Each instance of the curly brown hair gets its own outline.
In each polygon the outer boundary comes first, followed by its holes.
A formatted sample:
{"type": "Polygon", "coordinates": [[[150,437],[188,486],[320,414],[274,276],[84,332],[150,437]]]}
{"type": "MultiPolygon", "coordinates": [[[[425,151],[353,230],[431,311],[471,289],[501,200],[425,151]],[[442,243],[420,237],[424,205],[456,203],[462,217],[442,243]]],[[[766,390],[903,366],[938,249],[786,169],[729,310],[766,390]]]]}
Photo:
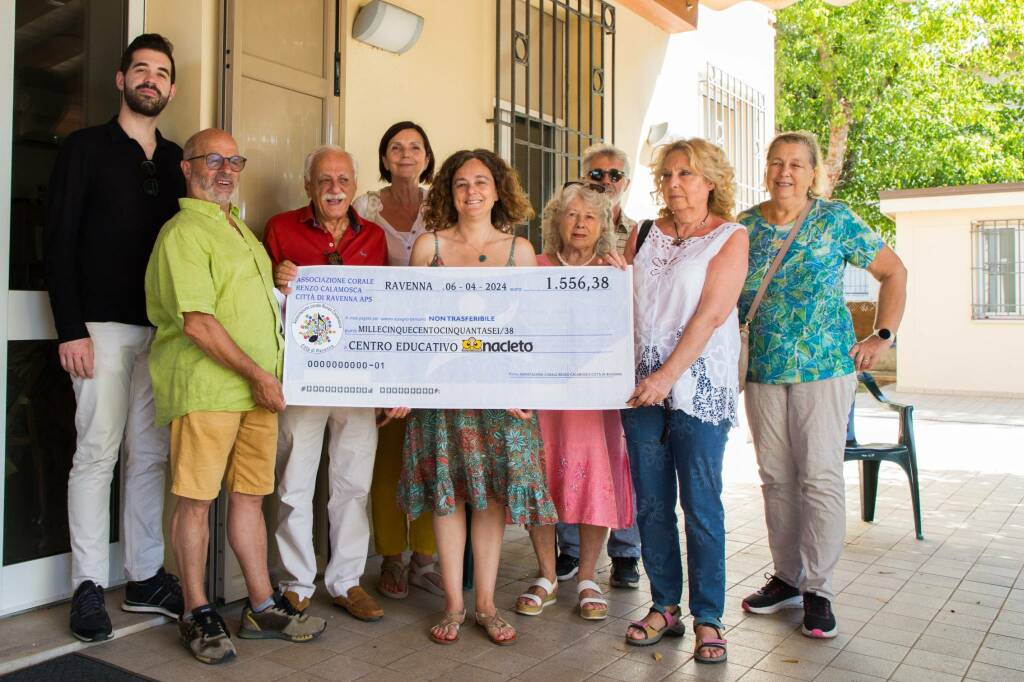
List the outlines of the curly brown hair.
{"type": "Polygon", "coordinates": [[[528,197],[523,190],[517,172],[491,150],[479,149],[457,151],[447,158],[436,175],[424,204],[424,221],[428,230],[437,231],[452,227],[458,222],[458,214],[454,205],[452,187],[455,173],[468,161],[476,159],[486,166],[494,178],[498,199],[491,210],[491,224],[505,232],[511,233],[514,225],[532,219],[535,213],[528,197]]]}
{"type": "MultiPolygon", "coordinates": [[[[735,181],[733,169],[724,151],[716,145],[700,138],[690,138],[676,141],[659,147],[656,151],[652,171],[656,191],[651,193],[659,204],[663,204],[663,180],[662,175],[667,159],[672,153],[680,152],[686,155],[693,170],[715,185],[708,197],[708,208],[710,213],[728,221],[733,220],[735,181]]],[[[673,214],[664,204],[659,213],[660,217],[670,218],[673,214]]]]}

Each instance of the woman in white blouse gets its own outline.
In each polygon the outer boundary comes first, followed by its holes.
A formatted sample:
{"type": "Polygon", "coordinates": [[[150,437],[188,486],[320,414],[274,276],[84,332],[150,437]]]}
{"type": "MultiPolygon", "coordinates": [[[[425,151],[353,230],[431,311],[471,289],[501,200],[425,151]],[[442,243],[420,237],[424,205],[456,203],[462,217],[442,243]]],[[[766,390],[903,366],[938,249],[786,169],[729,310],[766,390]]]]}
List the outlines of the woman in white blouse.
{"type": "MultiPolygon", "coordinates": [[[[402,463],[402,452],[405,430],[405,419],[382,424],[379,436],[371,490],[371,499],[375,547],[383,558],[377,590],[384,596],[399,599],[407,597],[410,583],[438,595],[444,595],[434,557],[436,550],[431,513],[425,513],[410,523],[396,502],[396,490],[402,463]],[[408,548],[413,550],[409,565],[403,564],[403,552],[408,548]]],[[[421,208],[428,191],[422,185],[430,183],[433,177],[435,160],[426,132],[413,121],[394,123],[382,136],[378,150],[380,180],[391,183],[379,191],[371,191],[357,198],[352,207],[360,216],[379,225],[387,237],[390,266],[408,266],[414,240],[425,231],[421,208]]]]}
{"type": "Polygon", "coordinates": [[[724,512],[721,500],[721,468],[727,433],[735,418],[738,390],[739,333],[736,304],[746,274],[748,241],[744,227],[732,221],[734,174],[722,149],[696,137],[659,148],[653,170],[657,193],[663,204],[659,219],[642,223],[630,234],[625,256],[634,266],[636,388],[622,414],[635,492],[644,565],[651,587],[653,606],[646,617],[628,626],[626,643],[639,646],[653,645],[665,635],[681,636],[685,629],[679,618],[683,576],[675,506],[679,499],[684,513],[689,581],[688,607],[694,621],[695,659],[705,664],[726,661],[726,641],[722,638],[725,583],[724,512]]]}

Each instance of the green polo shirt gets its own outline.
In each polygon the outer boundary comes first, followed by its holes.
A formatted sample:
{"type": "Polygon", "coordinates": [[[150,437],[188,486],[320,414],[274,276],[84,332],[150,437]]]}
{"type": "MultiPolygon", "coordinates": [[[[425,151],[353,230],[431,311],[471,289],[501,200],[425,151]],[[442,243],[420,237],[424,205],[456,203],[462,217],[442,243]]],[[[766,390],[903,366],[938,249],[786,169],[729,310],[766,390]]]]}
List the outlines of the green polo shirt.
{"type": "Polygon", "coordinates": [[[179,200],[180,211],[161,228],[146,271],[145,288],[148,317],[157,329],[150,353],[149,364],[153,382],[157,425],[196,411],[247,411],[256,407],[248,380],[209,357],[183,333],[184,312],[200,312],[214,315],[237,345],[260,367],[280,378],[283,362],[283,339],[280,333],[280,309],[273,293],[272,267],[265,248],[241,220],[236,207],[230,209],[237,231],[216,203],[184,197],[179,200]]]}

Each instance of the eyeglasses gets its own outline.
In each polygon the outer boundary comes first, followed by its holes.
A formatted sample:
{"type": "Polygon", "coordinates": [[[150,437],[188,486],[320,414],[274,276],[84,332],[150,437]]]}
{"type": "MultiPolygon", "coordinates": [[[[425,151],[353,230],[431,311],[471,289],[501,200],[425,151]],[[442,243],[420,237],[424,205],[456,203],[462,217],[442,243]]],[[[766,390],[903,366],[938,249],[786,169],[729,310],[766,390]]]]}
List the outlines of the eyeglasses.
{"type": "Polygon", "coordinates": [[[563,184],[562,189],[565,189],[571,186],[580,186],[585,189],[604,194],[606,190],[604,185],[593,183],[577,181],[569,181],[563,184]]]}
{"type": "Polygon", "coordinates": [[[334,251],[332,251],[323,253],[328,265],[342,265],[343,261],[341,255],[334,251]]]}
{"type": "Polygon", "coordinates": [[[147,159],[141,163],[140,168],[144,176],[143,186],[143,190],[148,196],[155,197],[159,195],[159,185],[156,176],[157,169],[154,162],[147,159]]]}
{"type": "Polygon", "coordinates": [[[226,162],[231,170],[238,172],[242,171],[247,161],[245,157],[238,155],[228,157],[215,153],[209,153],[207,154],[194,156],[185,160],[190,161],[200,159],[204,159],[208,169],[213,170],[220,170],[226,162]]]}
{"type": "Polygon", "coordinates": [[[624,178],[625,178],[625,173],[621,170],[612,168],[608,170],[600,169],[592,169],[586,174],[589,178],[597,182],[602,182],[606,174],[612,182],[618,182],[624,178]]]}

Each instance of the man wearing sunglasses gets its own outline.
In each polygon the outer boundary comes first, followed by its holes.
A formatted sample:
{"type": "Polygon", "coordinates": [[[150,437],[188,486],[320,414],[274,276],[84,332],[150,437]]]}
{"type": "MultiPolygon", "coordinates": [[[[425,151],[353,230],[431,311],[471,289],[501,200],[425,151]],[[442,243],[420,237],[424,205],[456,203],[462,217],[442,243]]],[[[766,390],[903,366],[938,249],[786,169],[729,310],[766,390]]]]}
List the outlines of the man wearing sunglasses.
{"type": "Polygon", "coordinates": [[[110,502],[112,476],[123,442],[123,537],[127,583],[122,609],[179,617],[182,612],[182,594],[176,578],[164,572],[163,505],[168,429],[155,426],[152,387],[147,362],[153,331],[146,314],[143,282],[146,265],[160,226],[174,214],[185,187],[179,166],[183,150],[159,133],[156,120],[175,94],[175,68],[171,44],[159,34],[142,34],[132,41],[122,56],[114,81],[121,94],[119,114],[107,123],[73,132],[60,146],[48,190],[49,206],[44,236],[46,275],[62,367],[70,374],[75,396],[77,441],[68,482],[68,511],[73,595],[70,614],[70,631],[82,641],[101,641],[113,636],[102,589],[109,584],[110,502]]]}
{"type": "Polygon", "coordinates": [[[585,150],[583,156],[583,178],[588,181],[603,184],[612,203],[613,219],[617,241],[617,249],[621,255],[630,232],[637,222],[624,215],[621,209],[621,202],[630,184],[630,168],[628,156],[621,150],[611,145],[601,143],[593,145],[585,150]]]}
{"type": "MultiPolygon", "coordinates": [[[[630,184],[628,156],[621,150],[608,144],[595,144],[584,151],[582,184],[599,183],[611,201],[618,251],[622,253],[629,235],[636,223],[622,212],[621,201],[630,184]]],[[[613,587],[624,588],[639,588],[638,561],[641,555],[639,532],[635,521],[630,528],[610,531],[607,547],[613,566],[610,582],[613,587]]],[[[577,574],[579,567],[579,531],[577,525],[557,523],[559,552],[556,563],[556,572],[559,581],[567,581],[577,574]]]]}
{"type": "MultiPolygon", "coordinates": [[[[300,611],[306,610],[314,593],[317,565],[313,542],[313,498],[326,428],[329,433],[328,517],[331,558],[324,571],[324,584],[334,603],[358,620],[376,621],[384,614],[376,600],[358,585],[365,568],[370,532],[366,507],[373,471],[377,441],[377,428],[373,408],[288,406],[281,417],[278,459],[278,494],[280,502],[276,534],[277,545],[286,576],[279,586],[288,600],[300,611]]],[[[382,228],[358,215],[351,205],[357,191],[357,163],[349,153],[334,145],[321,145],[307,155],[304,166],[304,181],[308,205],[272,217],[267,224],[263,240],[274,264],[275,281],[286,293],[300,266],[325,265],[358,265],[379,266],[388,265],[387,239],[382,228]]]]}

